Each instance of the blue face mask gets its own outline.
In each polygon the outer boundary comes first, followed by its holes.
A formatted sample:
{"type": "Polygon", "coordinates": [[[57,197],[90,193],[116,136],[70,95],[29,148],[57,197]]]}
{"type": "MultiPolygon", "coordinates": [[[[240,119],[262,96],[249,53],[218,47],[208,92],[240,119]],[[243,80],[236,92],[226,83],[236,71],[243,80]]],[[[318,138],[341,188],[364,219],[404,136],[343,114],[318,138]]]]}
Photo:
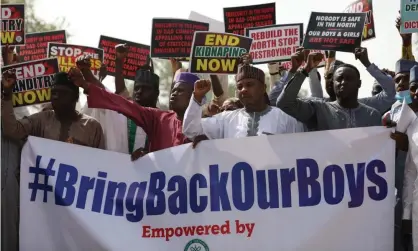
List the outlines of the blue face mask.
{"type": "Polygon", "coordinates": [[[405,101],[407,104],[411,104],[412,102],[412,100],[411,95],[409,90],[404,90],[406,91],[397,92],[395,97],[397,101],[403,102],[405,99],[405,101]]]}

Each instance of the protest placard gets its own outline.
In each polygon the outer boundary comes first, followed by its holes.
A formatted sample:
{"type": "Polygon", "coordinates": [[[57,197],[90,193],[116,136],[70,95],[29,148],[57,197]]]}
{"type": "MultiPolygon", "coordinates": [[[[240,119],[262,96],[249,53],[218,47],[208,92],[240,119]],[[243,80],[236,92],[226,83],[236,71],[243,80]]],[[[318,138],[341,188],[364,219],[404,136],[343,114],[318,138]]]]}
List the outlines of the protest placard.
{"type": "Polygon", "coordinates": [[[8,45],[25,45],[25,9],[24,4],[1,4],[1,46],[8,45]]]}
{"type": "Polygon", "coordinates": [[[48,57],[57,57],[60,71],[68,72],[71,67],[76,67],[76,58],[83,54],[87,54],[91,56],[91,69],[95,77],[99,79],[99,71],[102,63],[104,59],[104,54],[103,49],[83,46],[78,45],[74,45],[61,43],[49,42],[47,51],[48,53],[48,57]]]}
{"type": "Polygon", "coordinates": [[[415,0],[401,0],[401,23],[400,32],[403,34],[415,33],[418,32],[418,2],[415,0]]]}
{"type": "Polygon", "coordinates": [[[245,35],[244,28],[267,26],[276,24],[276,16],[275,3],[268,3],[266,4],[254,5],[248,6],[232,7],[224,8],[224,15],[225,33],[231,33],[241,35],[245,35]]]}
{"type": "Polygon", "coordinates": [[[395,197],[395,141],[390,138],[391,129],[380,127],[366,127],[349,129],[203,141],[195,150],[190,143],[151,153],[133,162],[130,155],[30,136],[22,151],[20,179],[20,250],[105,250],[111,251],[130,250],[222,251],[231,249],[242,251],[280,251],[284,250],[311,251],[388,251],[393,245],[393,220],[395,197]],[[313,147],[311,142],[322,142],[321,147],[313,147]],[[63,230],[71,239],[62,238],[63,230]],[[114,233],[124,233],[122,237],[114,233]]]}
{"type": "Polygon", "coordinates": [[[304,39],[303,43],[303,47],[307,49],[328,50],[347,52],[354,52],[355,48],[361,47],[362,34],[366,17],[366,13],[326,13],[312,12],[304,39]]]}
{"type": "Polygon", "coordinates": [[[362,41],[365,41],[376,37],[375,33],[374,20],[373,9],[373,5],[372,0],[356,0],[356,1],[350,4],[344,11],[344,13],[366,13],[365,26],[364,24],[363,35],[362,33],[363,38],[362,41]]]}
{"type": "Polygon", "coordinates": [[[16,72],[17,81],[13,89],[12,102],[14,107],[19,107],[23,106],[40,104],[50,102],[51,98],[51,85],[53,84],[54,74],[59,71],[58,62],[59,61],[55,58],[44,59],[28,62],[11,65],[2,68],[2,73],[13,68],[16,72]]]}
{"type": "Polygon", "coordinates": [[[303,37],[303,23],[296,24],[286,24],[261,27],[247,28],[245,30],[247,37],[251,37],[253,39],[250,51],[254,64],[268,63],[273,62],[290,60],[292,54],[295,53],[297,48],[301,46],[303,37]]]}
{"type": "Polygon", "coordinates": [[[115,46],[119,44],[126,44],[128,48],[127,56],[125,62],[123,66],[123,74],[125,79],[135,80],[136,71],[137,71],[139,67],[145,65],[147,61],[147,58],[150,52],[150,46],[132,42],[116,38],[101,35],[100,38],[98,47],[104,50],[104,62],[107,66],[108,75],[115,76],[115,65],[116,53],[115,46]]]}
{"type": "Polygon", "coordinates": [[[195,32],[190,59],[189,71],[193,73],[227,74],[235,74],[238,69],[239,58],[245,53],[249,53],[252,41],[252,39],[247,37],[233,34],[208,32],[195,32]]]}
{"type": "Polygon", "coordinates": [[[16,49],[18,57],[20,62],[25,62],[47,58],[47,52],[48,42],[66,43],[66,34],[65,30],[54,31],[33,33],[26,34],[26,44],[23,46],[18,46],[16,49]]]}
{"type": "Polygon", "coordinates": [[[190,52],[193,40],[194,31],[209,31],[209,24],[195,21],[179,19],[166,19],[154,18],[152,24],[151,47],[151,57],[156,58],[186,58],[190,56],[190,52]]]}

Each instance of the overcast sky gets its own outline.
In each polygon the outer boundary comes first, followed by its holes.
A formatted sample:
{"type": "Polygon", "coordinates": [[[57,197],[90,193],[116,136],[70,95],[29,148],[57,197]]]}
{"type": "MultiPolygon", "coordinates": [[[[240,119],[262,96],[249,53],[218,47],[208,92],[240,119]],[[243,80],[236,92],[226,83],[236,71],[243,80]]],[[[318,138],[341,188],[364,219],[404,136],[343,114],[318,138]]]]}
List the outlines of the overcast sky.
{"type": "MultiPolygon", "coordinates": [[[[65,17],[69,24],[68,31],[72,36],[68,43],[97,47],[100,35],[106,35],[150,45],[151,33],[151,22],[153,17],[168,18],[188,18],[192,10],[223,22],[223,7],[232,7],[273,2],[266,0],[225,0],[221,1],[169,0],[155,0],[149,1],[125,0],[112,1],[96,0],[73,0],[69,1],[59,0],[36,0],[35,9],[36,14],[47,21],[53,21],[59,17],[65,17]]],[[[395,61],[401,57],[401,39],[395,27],[395,21],[400,5],[399,0],[373,0],[375,24],[375,30],[377,38],[364,42],[363,46],[368,47],[370,60],[382,68],[394,69],[395,61]]],[[[306,28],[311,11],[326,12],[341,12],[352,0],[281,0],[276,2],[276,15],[277,24],[304,22],[306,28]]],[[[360,93],[361,98],[370,95],[373,79],[359,62],[355,60],[353,54],[343,53],[337,53],[337,58],[358,67],[362,76],[363,83],[360,93]]]]}

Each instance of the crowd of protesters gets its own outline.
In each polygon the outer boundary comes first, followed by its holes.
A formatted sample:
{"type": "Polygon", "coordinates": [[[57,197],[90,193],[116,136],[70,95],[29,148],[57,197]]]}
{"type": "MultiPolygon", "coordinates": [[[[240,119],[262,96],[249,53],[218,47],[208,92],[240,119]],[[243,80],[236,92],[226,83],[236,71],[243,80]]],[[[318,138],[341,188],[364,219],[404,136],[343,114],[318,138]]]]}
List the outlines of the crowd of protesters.
{"type": "MultiPolygon", "coordinates": [[[[110,92],[102,83],[104,74],[98,79],[91,73],[89,56],[82,56],[77,59],[77,65],[68,72],[56,73],[51,91],[51,102],[41,111],[22,118],[17,118],[11,100],[13,87],[16,82],[15,71],[6,71],[2,77],[2,235],[2,250],[18,250],[19,194],[19,152],[27,136],[33,136],[128,154],[134,161],[149,153],[188,143],[195,147],[203,140],[279,134],[375,126],[392,126],[397,123],[403,102],[407,102],[412,110],[418,115],[418,64],[412,55],[411,34],[402,34],[402,58],[393,64],[393,70],[381,69],[370,60],[366,48],[357,48],[354,55],[375,79],[375,83],[363,83],[370,87],[372,96],[358,99],[359,88],[363,85],[359,71],[354,65],[336,60],[336,52],[327,52],[323,77],[317,71],[318,66],[324,55],[300,48],[291,58],[292,67],[287,71],[277,62],[268,65],[272,89],[267,91],[265,73],[251,64],[251,57],[247,54],[242,56],[235,80],[237,97],[229,97],[228,90],[222,89],[225,79],[213,74],[209,79],[202,79],[183,68],[181,62],[171,59],[172,81],[169,98],[169,110],[162,110],[157,107],[159,95],[160,78],[154,71],[152,60],[137,70],[133,92],[128,92],[122,72],[128,49],[125,45],[116,45],[116,60],[115,93],[110,92]],[[312,97],[299,98],[298,94],[306,78],[310,85],[312,97]],[[80,110],[76,110],[81,88],[87,96],[87,105],[80,110]],[[206,94],[212,89],[214,94],[213,100],[206,100],[206,94]],[[321,77],[324,81],[328,98],[322,92],[321,77]]],[[[408,134],[394,131],[391,136],[396,142],[396,186],[398,199],[395,218],[395,250],[412,250],[412,233],[411,212],[405,209],[412,203],[402,200],[405,161],[408,150],[408,134]]],[[[3,65],[17,63],[17,58],[12,47],[4,46],[2,50],[3,65]]]]}

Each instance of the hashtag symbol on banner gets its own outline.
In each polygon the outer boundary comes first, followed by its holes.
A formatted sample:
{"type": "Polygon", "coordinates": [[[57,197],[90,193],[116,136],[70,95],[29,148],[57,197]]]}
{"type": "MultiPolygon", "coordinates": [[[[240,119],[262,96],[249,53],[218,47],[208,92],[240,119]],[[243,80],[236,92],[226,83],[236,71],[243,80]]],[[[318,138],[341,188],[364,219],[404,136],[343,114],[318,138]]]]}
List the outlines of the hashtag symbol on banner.
{"type": "Polygon", "coordinates": [[[29,183],[29,189],[32,191],[30,200],[35,201],[38,190],[43,191],[43,202],[45,203],[47,202],[48,192],[52,192],[53,191],[53,187],[52,186],[48,184],[49,178],[51,176],[55,176],[55,171],[53,170],[52,169],[55,162],[55,159],[50,159],[46,169],[41,167],[41,162],[42,156],[38,155],[36,158],[36,163],[35,167],[29,167],[29,173],[30,173],[34,174],[34,178],[33,183],[29,183]],[[39,178],[40,180],[40,174],[44,176],[43,182],[40,183],[39,178]]]}

